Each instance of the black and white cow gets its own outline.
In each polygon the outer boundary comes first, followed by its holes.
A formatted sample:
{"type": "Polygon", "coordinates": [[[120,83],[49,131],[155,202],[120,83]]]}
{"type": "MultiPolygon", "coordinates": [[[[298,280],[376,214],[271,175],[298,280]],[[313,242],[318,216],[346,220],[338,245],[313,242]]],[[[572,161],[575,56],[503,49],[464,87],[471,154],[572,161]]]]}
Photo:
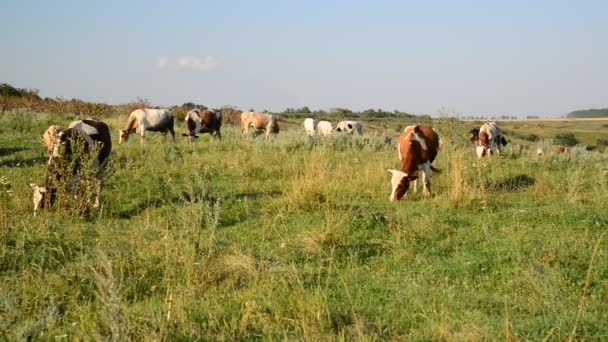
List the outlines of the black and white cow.
{"type": "Polygon", "coordinates": [[[112,146],[110,131],[108,126],[104,122],[93,120],[73,121],[68,128],[57,131],[53,138],[52,148],[47,167],[47,171],[44,185],[30,184],[33,190],[34,215],[38,209],[55,203],[59,188],[63,186],[68,193],[73,193],[80,181],[80,170],[89,167],[95,174],[95,197],[93,207],[99,207],[103,172],[107,167],[112,146]],[[92,165],[83,165],[81,161],[89,159],[86,157],[92,157],[92,165]],[[95,151],[96,155],[90,156],[91,151],[95,151]]]}

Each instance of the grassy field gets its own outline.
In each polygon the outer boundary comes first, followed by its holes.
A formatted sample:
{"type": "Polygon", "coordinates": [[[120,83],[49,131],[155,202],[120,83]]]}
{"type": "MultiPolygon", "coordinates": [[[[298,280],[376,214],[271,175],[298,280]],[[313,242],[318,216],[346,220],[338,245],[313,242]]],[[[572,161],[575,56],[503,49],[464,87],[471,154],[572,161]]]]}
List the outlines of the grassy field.
{"type": "MultiPolygon", "coordinates": [[[[48,340],[130,339],[141,340],[235,340],[239,339],[346,340],[521,340],[608,339],[608,177],[601,172],[608,169],[608,154],[575,148],[569,155],[535,155],[535,142],[523,150],[508,148],[502,156],[477,161],[466,135],[473,124],[450,120],[433,121],[444,142],[434,165],[443,171],[432,178],[433,198],[425,198],[420,190],[398,203],[389,203],[390,183],[386,169],[399,167],[394,145],[386,140],[411,122],[377,120],[364,123],[364,137],[306,138],[298,120],[281,124],[286,128],[275,140],[241,139],[239,128],[224,126],[221,143],[204,135],[193,145],[163,143],[159,134],[151,133],[143,146],[134,139],[123,145],[117,145],[117,132],[127,118],[104,119],[111,126],[115,143],[102,197],[102,208],[83,218],[66,209],[44,212],[33,218],[29,183],[44,179],[45,153],[40,134],[52,123],[67,124],[74,118],[22,112],[0,113],[0,337],[7,340],[34,338],[48,340]]],[[[608,128],[597,122],[515,122],[502,124],[508,130],[522,129],[548,138],[560,130],[572,131],[587,145],[608,135],[608,128]]]]}

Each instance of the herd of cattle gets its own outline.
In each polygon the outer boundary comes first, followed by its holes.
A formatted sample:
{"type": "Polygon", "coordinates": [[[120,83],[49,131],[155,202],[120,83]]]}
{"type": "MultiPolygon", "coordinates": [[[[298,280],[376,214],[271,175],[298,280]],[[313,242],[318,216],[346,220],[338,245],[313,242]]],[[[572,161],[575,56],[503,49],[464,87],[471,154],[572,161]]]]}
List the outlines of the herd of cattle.
{"type": "MultiPolygon", "coordinates": [[[[67,128],[57,125],[50,126],[43,134],[43,141],[48,153],[48,162],[46,176],[44,185],[30,184],[33,190],[34,215],[37,209],[52,205],[58,194],[58,183],[68,193],[73,193],[79,182],[79,171],[83,166],[80,162],[83,156],[95,151],[96,155],[90,156],[93,161],[91,166],[96,176],[95,197],[92,207],[99,207],[103,172],[107,166],[112,147],[110,130],[107,124],[93,117],[89,119],[75,121],[69,124],[67,128]],[[67,161],[70,166],[68,172],[59,172],[59,165],[65,165],[67,161]]],[[[412,181],[416,192],[416,182],[419,176],[423,177],[424,191],[425,195],[431,195],[431,171],[441,172],[432,166],[439,149],[439,135],[432,127],[419,124],[406,127],[398,139],[396,147],[401,166],[399,170],[390,169],[392,190],[390,197],[391,201],[402,199],[412,181]]],[[[130,114],[126,124],[119,132],[119,144],[125,143],[132,132],[138,135],[143,143],[146,131],[161,132],[165,138],[168,132],[175,142],[174,117],[170,111],[163,109],[137,109],[130,114]]],[[[183,135],[189,144],[202,133],[208,133],[221,140],[222,115],[219,110],[195,109],[186,114],[183,135]]],[[[508,143],[496,122],[487,122],[477,129],[470,130],[470,140],[475,144],[477,156],[481,158],[489,154],[500,153],[500,148],[508,143]]],[[[327,136],[335,133],[362,134],[362,125],[356,121],[342,121],[337,124],[335,129],[330,121],[317,121],[308,117],[302,124],[307,135],[327,136]]],[[[278,120],[275,115],[255,112],[242,112],[241,117],[241,129],[243,135],[247,135],[249,128],[265,131],[266,139],[271,134],[278,134],[279,130],[278,120]]]]}

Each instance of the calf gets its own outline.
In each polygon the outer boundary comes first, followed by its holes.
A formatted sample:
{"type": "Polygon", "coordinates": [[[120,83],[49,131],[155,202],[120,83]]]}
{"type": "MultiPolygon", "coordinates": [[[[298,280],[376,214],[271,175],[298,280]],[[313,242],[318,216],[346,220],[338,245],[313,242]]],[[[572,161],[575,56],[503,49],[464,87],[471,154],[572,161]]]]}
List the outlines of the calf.
{"type": "Polygon", "coordinates": [[[243,136],[247,135],[250,127],[252,127],[256,130],[266,130],[265,137],[267,140],[270,134],[275,134],[275,135],[279,133],[279,127],[277,118],[274,115],[256,112],[243,112],[241,115],[241,122],[242,134],[243,136]]]}
{"type": "Polygon", "coordinates": [[[90,153],[92,148],[97,145],[96,153],[90,166],[94,172],[95,182],[95,197],[93,207],[99,207],[100,203],[101,181],[104,171],[107,166],[112,146],[110,132],[108,126],[103,122],[91,120],[74,121],[69,128],[60,131],[54,136],[53,147],[48,163],[45,185],[30,184],[33,190],[34,216],[38,208],[44,208],[46,204],[52,205],[55,201],[59,186],[64,187],[67,192],[73,192],[80,181],[80,171],[89,165],[82,165],[83,158],[90,153]]]}
{"type": "Polygon", "coordinates": [[[222,117],[220,112],[215,110],[206,110],[193,109],[186,114],[185,121],[185,127],[186,133],[182,133],[186,138],[188,143],[191,143],[194,138],[198,138],[198,133],[208,133],[217,137],[221,142],[221,134],[220,130],[222,123],[222,117]]]}
{"type": "Polygon", "coordinates": [[[317,121],[311,118],[306,118],[303,123],[303,126],[307,135],[310,136],[314,136],[317,125],[317,121]]]}
{"type": "Polygon", "coordinates": [[[479,159],[485,156],[489,153],[492,154],[496,152],[500,154],[500,146],[506,146],[507,142],[503,135],[501,130],[495,122],[489,122],[482,125],[479,130],[479,138],[476,149],[477,154],[479,159]]]}
{"type": "Polygon", "coordinates": [[[319,136],[327,136],[332,134],[333,130],[333,128],[331,122],[327,121],[319,121],[317,125],[317,132],[319,136]]]}
{"type": "Polygon", "coordinates": [[[164,138],[168,132],[171,134],[173,143],[175,141],[174,122],[174,118],[172,113],[165,109],[137,109],[130,113],[128,120],[124,128],[119,131],[119,143],[121,144],[127,141],[130,134],[135,133],[140,135],[140,142],[143,143],[146,131],[161,132],[164,138]]]}
{"type": "Polygon", "coordinates": [[[362,134],[362,126],[359,122],[355,121],[340,121],[337,126],[336,131],[338,132],[342,132],[350,134],[357,133],[360,135],[362,134]]]}
{"type": "Polygon", "coordinates": [[[409,182],[418,179],[418,172],[424,172],[424,193],[429,196],[431,195],[431,171],[441,172],[430,164],[435,160],[439,147],[439,138],[437,133],[431,126],[418,125],[406,127],[404,131],[399,138],[397,145],[398,158],[401,162],[401,166],[400,170],[389,169],[388,171],[392,174],[391,182],[392,188],[390,199],[392,201],[403,198],[409,186],[409,182]]]}

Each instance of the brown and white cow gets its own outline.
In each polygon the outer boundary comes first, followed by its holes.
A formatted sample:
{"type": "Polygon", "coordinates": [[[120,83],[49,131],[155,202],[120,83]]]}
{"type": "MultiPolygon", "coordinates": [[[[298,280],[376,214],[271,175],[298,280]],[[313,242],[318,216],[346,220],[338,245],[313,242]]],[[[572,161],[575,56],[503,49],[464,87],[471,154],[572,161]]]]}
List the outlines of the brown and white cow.
{"type": "Polygon", "coordinates": [[[479,139],[477,143],[476,151],[478,158],[482,158],[488,154],[492,154],[496,152],[500,154],[500,146],[506,146],[507,142],[500,129],[495,122],[487,122],[482,125],[479,130],[479,139]]]}
{"type": "Polygon", "coordinates": [[[247,135],[250,127],[252,127],[256,130],[265,130],[265,137],[267,140],[270,134],[279,134],[279,129],[278,120],[275,115],[256,112],[243,112],[241,115],[241,122],[242,134],[243,136],[247,135]]]}
{"type": "Polygon", "coordinates": [[[424,174],[424,193],[429,196],[431,195],[431,171],[441,172],[431,165],[437,155],[439,148],[439,137],[436,131],[431,127],[418,124],[418,125],[406,127],[398,140],[397,147],[398,157],[401,162],[401,166],[400,170],[389,169],[388,171],[392,174],[391,181],[392,189],[390,197],[391,201],[402,199],[409,187],[409,183],[417,179],[419,171],[424,174]]]}
{"type": "Polygon", "coordinates": [[[185,131],[182,135],[186,137],[187,142],[191,143],[194,138],[199,138],[198,133],[208,133],[215,136],[221,141],[221,134],[222,116],[220,111],[204,109],[205,110],[193,109],[186,114],[185,121],[185,131]]]}
{"type": "Polygon", "coordinates": [[[123,129],[120,130],[119,141],[120,145],[128,140],[129,134],[134,133],[140,135],[140,142],[143,143],[146,131],[161,132],[165,139],[168,131],[171,134],[173,143],[175,141],[174,122],[174,118],[172,113],[166,109],[137,109],[130,113],[130,114],[126,124],[123,129]]]}
{"type": "Polygon", "coordinates": [[[99,207],[103,172],[107,166],[112,146],[109,127],[103,122],[92,120],[84,120],[71,123],[69,128],[61,130],[53,137],[52,150],[47,167],[45,185],[30,184],[33,190],[34,215],[38,209],[54,203],[58,192],[58,187],[62,187],[69,193],[73,192],[80,180],[79,172],[84,168],[90,167],[95,177],[95,197],[93,207],[99,207]],[[91,150],[97,153],[92,159],[92,165],[82,165],[82,161],[90,154],[91,150]]]}

